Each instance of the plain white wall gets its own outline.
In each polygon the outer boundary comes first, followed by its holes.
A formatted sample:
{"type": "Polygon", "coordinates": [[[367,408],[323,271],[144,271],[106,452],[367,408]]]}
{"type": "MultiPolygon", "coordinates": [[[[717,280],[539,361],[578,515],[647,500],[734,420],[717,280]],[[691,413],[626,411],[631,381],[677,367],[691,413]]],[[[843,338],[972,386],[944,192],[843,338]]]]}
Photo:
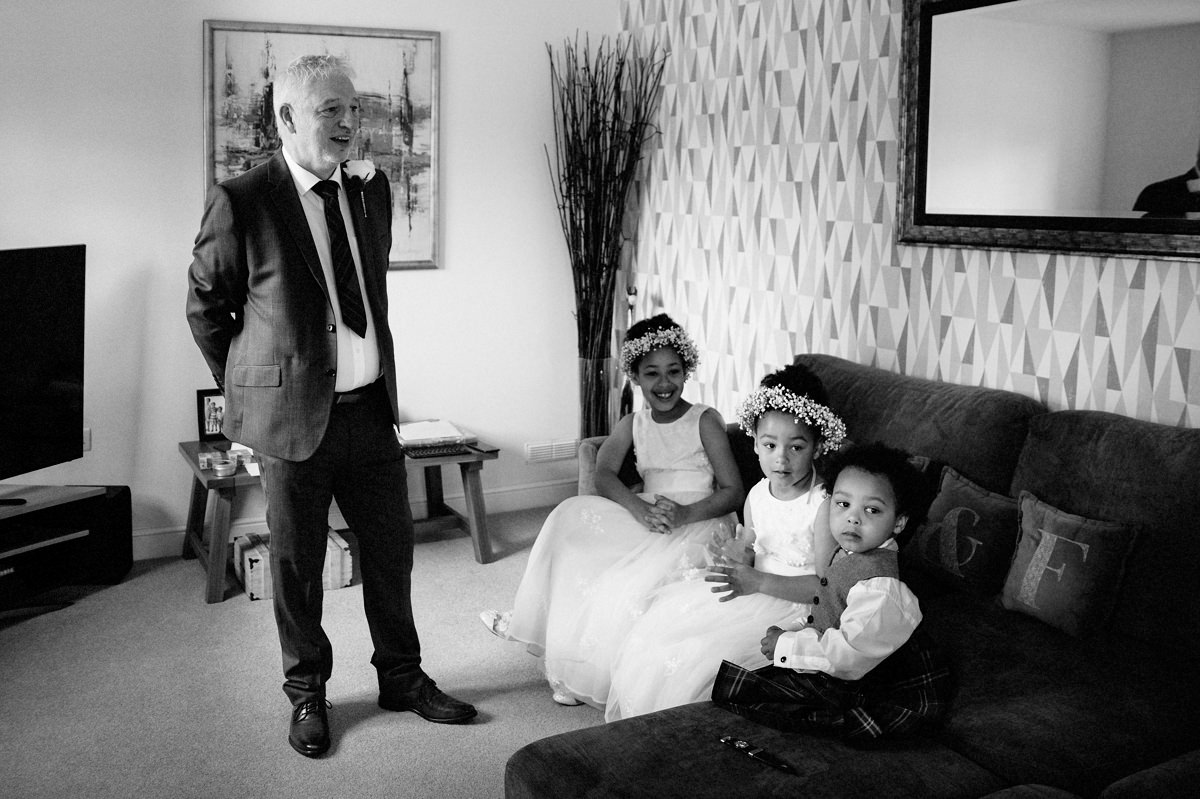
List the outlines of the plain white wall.
{"type": "MultiPolygon", "coordinates": [[[[198,0],[6,0],[0,4],[0,151],[7,156],[0,199],[0,249],[78,243],[88,245],[85,424],[93,430],[93,448],[80,460],[13,479],[17,483],[130,485],[134,504],[135,554],[140,557],[176,554],[185,520],[190,472],[177,452],[178,441],[196,438],[195,391],[213,384],[183,318],[186,272],[203,205],[202,24],[204,18],[440,31],[441,35],[442,269],[390,274],[391,324],[397,340],[402,412],[414,419],[440,415],[460,422],[504,450],[482,473],[489,511],[552,503],[573,492],[575,460],[532,466],[524,462],[523,443],[577,436],[578,410],[572,280],[549,181],[543,146],[552,141],[547,41],[556,45],[580,31],[596,36],[618,29],[618,0],[436,0],[350,0],[336,4],[306,0],[198,0]]],[[[262,501],[256,490],[239,502],[239,521],[262,521],[262,501]]],[[[448,496],[462,495],[457,475],[446,474],[448,496]]],[[[418,513],[423,489],[412,481],[418,513]]]]}

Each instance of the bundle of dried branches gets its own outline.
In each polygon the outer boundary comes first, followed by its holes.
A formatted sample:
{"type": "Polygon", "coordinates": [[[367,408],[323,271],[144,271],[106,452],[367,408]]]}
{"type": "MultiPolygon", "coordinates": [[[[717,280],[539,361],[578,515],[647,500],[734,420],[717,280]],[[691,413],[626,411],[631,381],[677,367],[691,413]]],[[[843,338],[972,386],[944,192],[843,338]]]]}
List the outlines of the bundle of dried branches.
{"type": "MultiPolygon", "coordinates": [[[[624,242],[622,228],[630,188],[635,180],[644,144],[656,130],[652,119],[657,107],[665,59],[654,42],[644,55],[637,53],[628,38],[614,42],[604,36],[593,53],[586,37],[583,43],[566,41],[558,58],[549,44],[555,136],[554,159],[547,153],[560,220],[569,252],[574,281],[579,357],[590,362],[609,358],[613,319],[614,291],[624,242]]],[[[582,436],[607,433],[607,374],[596,376],[596,366],[581,367],[582,388],[594,397],[583,396],[584,418],[582,436]],[[604,417],[589,423],[587,416],[599,413],[604,417]],[[598,400],[601,408],[588,408],[598,400]]]]}

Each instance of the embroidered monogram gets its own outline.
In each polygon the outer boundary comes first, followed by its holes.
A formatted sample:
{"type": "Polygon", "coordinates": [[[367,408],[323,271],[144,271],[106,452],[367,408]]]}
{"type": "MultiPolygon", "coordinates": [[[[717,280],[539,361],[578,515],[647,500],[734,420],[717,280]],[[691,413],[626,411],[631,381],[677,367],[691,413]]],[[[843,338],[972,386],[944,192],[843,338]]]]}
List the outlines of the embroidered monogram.
{"type": "Polygon", "coordinates": [[[1057,544],[1061,542],[1078,547],[1082,554],[1081,561],[1086,562],[1089,550],[1088,544],[1058,536],[1041,528],[1037,528],[1041,536],[1038,546],[1022,579],[1017,599],[1033,608],[1037,608],[1036,598],[1038,589],[1046,572],[1053,572],[1061,582],[1067,570],[1067,558],[1056,568],[1050,565],[1057,544]]]}

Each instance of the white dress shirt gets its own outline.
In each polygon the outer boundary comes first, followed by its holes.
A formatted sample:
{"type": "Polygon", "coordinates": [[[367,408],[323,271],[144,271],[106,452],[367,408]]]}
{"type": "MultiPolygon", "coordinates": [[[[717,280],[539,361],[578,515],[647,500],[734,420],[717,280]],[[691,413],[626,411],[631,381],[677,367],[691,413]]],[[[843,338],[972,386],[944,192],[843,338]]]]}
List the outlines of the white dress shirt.
{"type": "Polygon", "coordinates": [[[355,229],[350,212],[348,196],[342,181],[342,169],[336,169],[329,179],[339,184],[339,203],[362,296],[367,320],[367,329],[364,337],[360,337],[343,323],[333,268],[330,238],[324,210],[324,199],[312,189],[321,179],[296,163],[284,147],[283,154],[292,175],[314,241],[331,299],[336,327],[337,371],[334,391],[343,392],[373,383],[380,375],[380,358],[375,326],[368,301],[355,229]]]}

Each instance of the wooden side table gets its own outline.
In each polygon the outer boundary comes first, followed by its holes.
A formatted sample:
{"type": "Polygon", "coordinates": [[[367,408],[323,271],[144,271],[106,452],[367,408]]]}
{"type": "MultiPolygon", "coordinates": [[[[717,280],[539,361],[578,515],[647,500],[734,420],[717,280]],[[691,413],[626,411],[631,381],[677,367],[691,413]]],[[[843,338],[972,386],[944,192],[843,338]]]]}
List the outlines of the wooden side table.
{"type": "Polygon", "coordinates": [[[488,532],[481,478],[483,461],[498,459],[499,449],[481,441],[468,446],[467,453],[422,457],[408,457],[409,468],[422,467],[429,511],[426,518],[413,521],[415,530],[418,534],[458,528],[469,534],[472,540],[476,562],[483,564],[490,562],[494,558],[488,532]],[[458,463],[462,479],[467,512],[465,516],[447,505],[444,500],[441,466],[458,463]]]}
{"type": "Polygon", "coordinates": [[[224,597],[226,573],[230,558],[229,535],[233,500],[239,488],[259,485],[260,477],[250,474],[240,462],[234,476],[219,477],[210,469],[200,469],[198,456],[202,452],[226,452],[232,446],[230,442],[185,441],[179,443],[179,452],[192,468],[193,476],[185,536],[181,554],[184,559],[199,558],[207,573],[206,603],[220,603],[224,597]],[[208,543],[203,540],[204,524],[210,490],[217,493],[208,543]]]}
{"type": "MultiPolygon", "coordinates": [[[[193,472],[186,531],[181,554],[185,559],[198,558],[207,572],[206,603],[223,601],[227,568],[230,561],[229,537],[232,505],[238,489],[261,484],[259,476],[250,474],[241,463],[233,476],[219,477],[210,469],[200,469],[199,453],[229,451],[230,442],[179,442],[179,451],[193,472]],[[217,492],[208,543],[203,538],[209,492],[217,492]]],[[[489,563],[494,558],[488,533],[481,477],[483,461],[498,459],[499,448],[477,441],[466,453],[407,459],[409,468],[423,468],[429,516],[414,521],[415,533],[420,534],[460,528],[471,536],[476,562],[489,563]],[[444,502],[441,466],[458,463],[462,477],[467,513],[463,516],[444,502]]]]}

